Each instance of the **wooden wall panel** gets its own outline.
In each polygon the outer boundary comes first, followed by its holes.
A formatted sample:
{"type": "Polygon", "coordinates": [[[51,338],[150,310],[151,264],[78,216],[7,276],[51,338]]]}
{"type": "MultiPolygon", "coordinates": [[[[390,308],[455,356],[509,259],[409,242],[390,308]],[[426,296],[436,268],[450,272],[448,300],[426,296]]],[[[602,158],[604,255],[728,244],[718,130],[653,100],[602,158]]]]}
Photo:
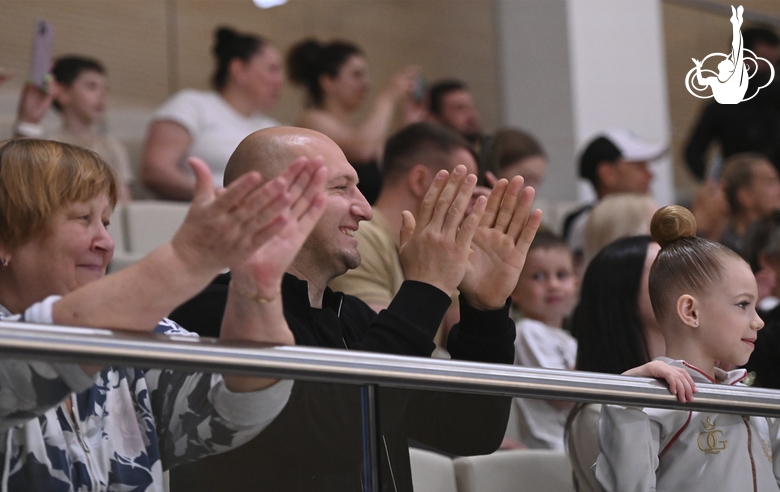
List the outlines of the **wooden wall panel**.
{"type": "Polygon", "coordinates": [[[0,5],[0,45],[3,49],[0,55],[0,67],[15,73],[11,86],[17,88],[28,75],[33,27],[36,19],[44,18],[54,25],[54,56],[73,53],[89,55],[101,60],[108,69],[112,94],[115,98],[143,104],[166,97],[168,89],[168,67],[165,48],[165,12],[163,0],[120,1],[116,0],[39,0],[31,1],[3,0],[0,5]]]}

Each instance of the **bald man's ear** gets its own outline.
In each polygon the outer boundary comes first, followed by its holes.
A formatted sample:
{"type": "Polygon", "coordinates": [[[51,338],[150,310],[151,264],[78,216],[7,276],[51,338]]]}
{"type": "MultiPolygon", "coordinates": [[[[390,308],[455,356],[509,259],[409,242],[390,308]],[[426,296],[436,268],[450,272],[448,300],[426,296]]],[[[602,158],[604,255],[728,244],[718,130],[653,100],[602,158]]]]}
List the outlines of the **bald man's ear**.
{"type": "Polygon", "coordinates": [[[408,174],[406,179],[408,187],[414,197],[420,200],[422,200],[430,187],[434,177],[433,173],[426,166],[418,164],[412,167],[408,174]]]}

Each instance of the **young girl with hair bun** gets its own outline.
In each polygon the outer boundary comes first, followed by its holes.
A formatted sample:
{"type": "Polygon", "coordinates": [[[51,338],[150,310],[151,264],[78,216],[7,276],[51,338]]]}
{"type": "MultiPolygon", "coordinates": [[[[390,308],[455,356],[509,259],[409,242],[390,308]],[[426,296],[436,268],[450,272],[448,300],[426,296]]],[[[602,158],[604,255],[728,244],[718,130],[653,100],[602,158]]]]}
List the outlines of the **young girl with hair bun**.
{"type": "MultiPolygon", "coordinates": [[[[596,477],[605,491],[676,491],[680,490],[759,491],[779,491],[780,468],[777,432],[778,426],[774,419],[726,414],[605,405],[602,409],[599,427],[599,441],[601,452],[596,465],[596,477]]],[[[747,376],[744,369],[727,372],[718,368],[719,363],[744,365],[752,353],[757,332],[764,325],[756,312],[757,292],[756,281],[747,263],[728,247],[696,237],[696,220],[686,208],[668,205],[655,213],[651,225],[651,236],[662,247],[650,271],[649,290],[652,307],[666,342],[666,356],[655,360],[686,370],[695,382],[736,385],[747,376]]]]}

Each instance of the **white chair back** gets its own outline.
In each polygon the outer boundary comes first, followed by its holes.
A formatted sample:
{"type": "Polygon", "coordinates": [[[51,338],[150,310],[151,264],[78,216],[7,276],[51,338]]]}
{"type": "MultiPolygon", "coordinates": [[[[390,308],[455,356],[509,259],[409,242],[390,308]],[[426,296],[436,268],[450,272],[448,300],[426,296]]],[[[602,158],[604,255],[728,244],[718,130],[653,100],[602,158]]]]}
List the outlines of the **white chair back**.
{"type": "Polygon", "coordinates": [[[574,492],[571,467],[565,453],[549,450],[535,450],[499,451],[490,455],[458,458],[454,461],[458,492],[574,492]]]}
{"type": "Polygon", "coordinates": [[[413,488],[415,492],[457,492],[453,460],[446,456],[441,455],[437,453],[416,448],[409,448],[410,454],[413,488]]]}

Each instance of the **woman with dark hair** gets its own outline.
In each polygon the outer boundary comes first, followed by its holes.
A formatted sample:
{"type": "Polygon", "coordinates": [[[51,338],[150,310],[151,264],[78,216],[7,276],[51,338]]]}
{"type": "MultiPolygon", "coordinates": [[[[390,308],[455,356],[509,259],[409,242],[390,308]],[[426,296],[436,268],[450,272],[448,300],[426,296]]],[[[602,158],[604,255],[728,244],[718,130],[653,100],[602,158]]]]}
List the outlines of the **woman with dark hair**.
{"type": "MultiPolygon", "coordinates": [[[[370,85],[367,59],[361,49],[352,43],[341,41],[321,43],[313,39],[307,39],[294,46],[287,55],[287,69],[290,80],[306,89],[306,109],[296,125],[321,132],[335,141],[355,168],[360,181],[359,189],[372,205],[381,190],[382,178],[379,161],[397,106],[404,100],[411,102],[420,71],[414,67],[408,67],[397,73],[392,80],[378,95],[363,121],[356,125],[351,121],[365,101],[370,85]]],[[[404,123],[410,123],[422,119],[423,112],[412,113],[410,104],[405,108],[404,123]]]]}
{"type": "Polygon", "coordinates": [[[212,79],[213,91],[182,90],[171,98],[156,112],[149,130],[143,157],[142,177],[144,184],[164,198],[182,200],[192,200],[195,179],[184,165],[187,157],[194,156],[203,159],[211,168],[215,187],[222,187],[224,169],[229,157],[243,138],[257,130],[280,125],[277,121],[262,114],[274,106],[278,100],[283,82],[283,71],[281,58],[277,50],[265,39],[251,34],[243,34],[222,26],[215,33],[215,44],[213,50],[217,63],[212,79]]]}
{"type": "MultiPolygon", "coordinates": [[[[578,342],[576,366],[577,370],[615,374],[640,375],[629,370],[640,367],[665,352],[665,345],[654,316],[648,292],[648,281],[650,268],[660,248],[648,235],[620,239],[609,244],[596,255],[588,266],[581,287],[581,299],[573,314],[572,333],[578,342]]],[[[579,403],[571,410],[566,427],[567,447],[574,474],[575,486],[579,492],[599,491],[600,487],[591,470],[599,454],[597,434],[600,405],[579,403]]]]}

